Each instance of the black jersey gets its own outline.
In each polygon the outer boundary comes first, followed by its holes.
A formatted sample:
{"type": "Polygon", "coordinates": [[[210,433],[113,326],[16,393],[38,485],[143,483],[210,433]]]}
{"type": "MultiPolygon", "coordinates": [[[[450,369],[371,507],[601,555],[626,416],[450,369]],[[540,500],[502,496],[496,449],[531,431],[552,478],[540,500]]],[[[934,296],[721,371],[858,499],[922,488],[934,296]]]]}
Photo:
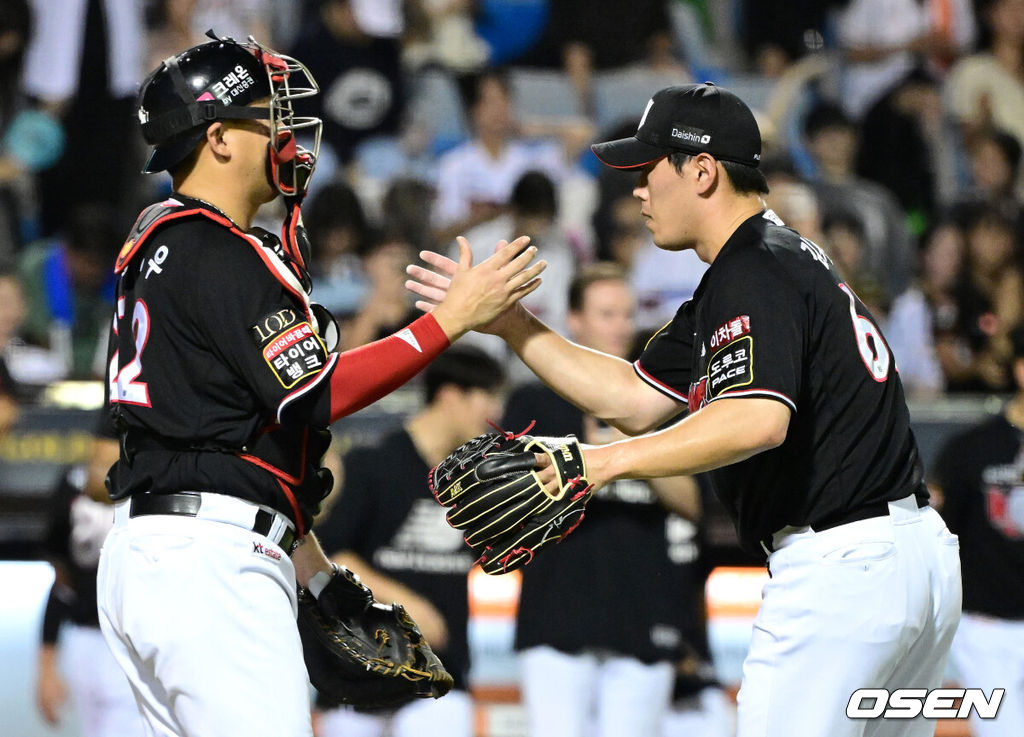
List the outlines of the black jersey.
{"type": "Polygon", "coordinates": [[[653,337],[634,366],[639,376],[663,393],[687,403],[691,412],[723,397],[766,397],[783,403],[793,411],[785,442],[779,447],[709,473],[717,495],[735,519],[741,544],[753,552],[760,551],[760,542],[782,527],[835,524],[860,510],[914,494],[927,499],[917,447],[910,428],[909,414],[893,356],[869,312],[844,282],[820,247],[783,225],[770,210],[744,221],[727,241],[704,276],[692,299],[681,306],[674,319],[653,337]]]}
{"type": "Polygon", "coordinates": [[[1008,619],[1024,620],[1024,433],[1000,415],[953,437],[943,445],[931,474],[943,494],[942,515],[951,531],[959,536],[963,578],[963,610],[1008,619]]]}
{"type": "Polygon", "coordinates": [[[446,648],[437,652],[453,676],[457,688],[466,689],[469,666],[468,628],[468,574],[476,557],[463,541],[461,533],[447,525],[444,509],[433,499],[427,484],[429,468],[418,452],[410,435],[403,429],[385,436],[377,446],[352,449],[346,456],[344,463],[344,483],[340,498],[326,518],[317,524],[316,533],[324,550],[331,556],[341,550],[351,550],[386,575],[402,583],[431,602],[444,617],[450,635],[446,648]]]}
{"type": "MultiPolygon", "coordinates": [[[[557,555],[539,556],[523,569],[515,641],[517,651],[544,645],[569,653],[603,649],[650,663],[678,660],[684,652],[696,651],[708,656],[700,595],[703,579],[698,569],[698,545],[695,525],[667,511],[647,481],[625,478],[601,487],[587,504],[585,523],[561,543],[557,555]]],[[[530,383],[519,388],[510,396],[503,422],[505,428],[518,431],[535,421],[537,434],[554,436],[572,434],[584,440],[584,413],[544,385],[530,383]]]]}
{"type": "Polygon", "coordinates": [[[178,195],[145,211],[118,259],[118,299],[111,337],[107,388],[119,431],[124,435],[121,459],[111,474],[111,495],[115,500],[140,492],[210,491],[232,495],[272,507],[298,521],[301,532],[312,506],[323,496],[317,464],[325,448],[325,433],[311,430],[310,417],[319,416],[316,426],[328,424],[324,388],[337,357],[328,353],[313,327],[314,320],[298,281],[281,276],[283,264],[268,252],[259,238],[241,232],[223,213],[200,201],[178,195]]]}

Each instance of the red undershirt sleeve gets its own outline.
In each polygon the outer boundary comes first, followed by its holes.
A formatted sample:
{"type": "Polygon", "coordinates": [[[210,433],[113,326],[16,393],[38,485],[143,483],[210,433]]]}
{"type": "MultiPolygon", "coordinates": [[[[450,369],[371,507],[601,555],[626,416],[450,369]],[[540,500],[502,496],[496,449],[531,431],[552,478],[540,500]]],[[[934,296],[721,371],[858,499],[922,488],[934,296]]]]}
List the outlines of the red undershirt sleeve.
{"type": "Polygon", "coordinates": [[[432,315],[428,314],[419,318],[405,328],[381,340],[333,356],[329,379],[325,382],[318,382],[318,389],[307,400],[299,393],[282,403],[280,414],[292,420],[301,420],[304,407],[313,426],[324,426],[365,407],[390,393],[411,379],[450,345],[447,336],[432,315]]]}

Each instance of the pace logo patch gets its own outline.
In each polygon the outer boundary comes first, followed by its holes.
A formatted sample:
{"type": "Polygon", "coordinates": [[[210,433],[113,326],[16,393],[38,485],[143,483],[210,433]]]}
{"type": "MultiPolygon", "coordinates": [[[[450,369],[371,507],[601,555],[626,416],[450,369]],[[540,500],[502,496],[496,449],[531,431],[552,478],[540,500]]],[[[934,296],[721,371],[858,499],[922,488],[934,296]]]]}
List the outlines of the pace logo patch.
{"type": "Polygon", "coordinates": [[[325,366],[327,355],[326,348],[308,321],[299,322],[296,313],[290,309],[282,309],[265,317],[249,329],[252,337],[260,347],[267,364],[283,387],[289,389],[307,377],[318,373],[325,366]]]}
{"type": "Polygon", "coordinates": [[[752,337],[748,335],[731,343],[713,355],[709,364],[707,378],[707,393],[709,400],[717,397],[726,391],[751,384],[753,380],[752,345],[752,337]]]}

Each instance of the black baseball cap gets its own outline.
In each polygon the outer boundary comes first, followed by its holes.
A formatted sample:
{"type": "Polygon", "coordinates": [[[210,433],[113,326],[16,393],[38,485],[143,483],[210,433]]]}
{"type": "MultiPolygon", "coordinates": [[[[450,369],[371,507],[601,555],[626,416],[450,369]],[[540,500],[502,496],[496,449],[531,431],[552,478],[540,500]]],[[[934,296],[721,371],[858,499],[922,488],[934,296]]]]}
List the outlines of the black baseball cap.
{"type": "Polygon", "coordinates": [[[656,93],[648,102],[636,134],[632,137],[592,145],[593,152],[605,164],[616,169],[633,169],[641,167],[678,150],[689,154],[708,153],[716,158],[755,167],[760,164],[761,140],[759,128],[749,107],[736,95],[709,82],[667,87],[656,93]]]}

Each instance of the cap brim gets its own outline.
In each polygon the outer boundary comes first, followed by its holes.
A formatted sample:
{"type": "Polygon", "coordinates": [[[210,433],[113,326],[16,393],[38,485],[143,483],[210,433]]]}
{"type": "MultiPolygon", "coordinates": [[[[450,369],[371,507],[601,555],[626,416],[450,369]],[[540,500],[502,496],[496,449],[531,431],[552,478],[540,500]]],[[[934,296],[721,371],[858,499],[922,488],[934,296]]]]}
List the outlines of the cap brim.
{"type": "Polygon", "coordinates": [[[670,154],[672,150],[642,142],[634,137],[629,137],[608,142],[593,144],[590,148],[602,163],[613,168],[627,170],[640,168],[670,154]]]}
{"type": "Polygon", "coordinates": [[[176,140],[170,141],[154,148],[142,171],[146,173],[154,173],[166,170],[185,159],[196,147],[205,136],[207,130],[203,128],[197,131],[189,131],[176,140]]]}

